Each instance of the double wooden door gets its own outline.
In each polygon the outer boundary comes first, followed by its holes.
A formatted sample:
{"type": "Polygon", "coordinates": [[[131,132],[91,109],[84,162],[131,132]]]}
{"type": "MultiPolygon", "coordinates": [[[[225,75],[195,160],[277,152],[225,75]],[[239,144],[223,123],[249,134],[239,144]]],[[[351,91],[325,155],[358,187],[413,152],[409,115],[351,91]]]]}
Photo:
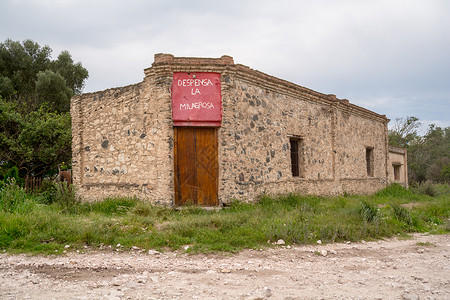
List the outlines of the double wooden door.
{"type": "Polygon", "coordinates": [[[207,127],[174,127],[174,165],[175,205],[182,205],[190,204],[204,206],[218,206],[218,137],[217,128],[207,127]]]}

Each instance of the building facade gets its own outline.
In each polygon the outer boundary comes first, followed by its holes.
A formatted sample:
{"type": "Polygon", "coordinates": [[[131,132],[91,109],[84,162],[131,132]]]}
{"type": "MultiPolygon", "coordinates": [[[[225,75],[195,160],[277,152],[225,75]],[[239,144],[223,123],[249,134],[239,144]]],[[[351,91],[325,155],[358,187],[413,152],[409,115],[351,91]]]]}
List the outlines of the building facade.
{"type": "Polygon", "coordinates": [[[394,156],[401,154],[389,148],[387,126],[389,121],[386,117],[339,99],[335,96],[320,93],[235,63],[232,57],[210,58],[181,58],[168,54],[156,54],[153,66],[145,70],[145,78],[138,84],[75,96],[71,102],[73,145],[73,181],[80,195],[87,201],[100,199],[110,196],[134,196],[158,204],[173,205],[192,204],[214,206],[226,203],[233,199],[254,200],[261,194],[298,193],[324,195],[349,194],[369,194],[383,188],[391,181],[407,182],[406,161],[394,156]],[[396,168],[401,161],[403,172],[396,168]],[[394,180],[394,167],[399,178],[394,180]]]}
{"type": "Polygon", "coordinates": [[[389,161],[388,165],[389,175],[388,173],[389,182],[393,183],[397,183],[402,185],[408,188],[408,174],[407,169],[408,171],[407,160],[407,153],[406,149],[392,146],[389,146],[389,161]]]}

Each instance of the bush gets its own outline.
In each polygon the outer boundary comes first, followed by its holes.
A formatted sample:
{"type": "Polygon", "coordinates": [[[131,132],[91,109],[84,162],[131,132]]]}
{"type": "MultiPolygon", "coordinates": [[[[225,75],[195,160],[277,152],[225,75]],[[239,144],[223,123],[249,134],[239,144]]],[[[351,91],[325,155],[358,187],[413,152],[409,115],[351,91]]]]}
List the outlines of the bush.
{"type": "Polygon", "coordinates": [[[23,183],[23,181],[20,177],[18,168],[15,166],[6,170],[2,168],[0,168],[0,190],[2,189],[13,180],[14,180],[15,184],[21,185],[19,184],[23,183]]]}
{"type": "Polygon", "coordinates": [[[424,181],[426,182],[421,182],[420,184],[413,188],[413,191],[418,194],[428,195],[429,196],[434,197],[438,196],[438,192],[435,185],[430,181],[424,181]]]}
{"type": "Polygon", "coordinates": [[[80,200],[76,195],[75,187],[72,185],[70,185],[66,182],[59,182],[54,184],[56,190],[55,197],[54,201],[60,205],[64,209],[69,209],[80,202],[80,200]]]}
{"type": "Polygon", "coordinates": [[[10,212],[10,213],[18,211],[23,212],[28,211],[29,206],[28,196],[25,192],[24,189],[17,185],[15,180],[16,179],[12,178],[7,180],[3,187],[0,191],[0,210],[6,212],[10,212]]]}
{"type": "Polygon", "coordinates": [[[41,203],[46,204],[51,204],[55,202],[56,202],[57,194],[57,190],[56,185],[53,181],[49,180],[43,180],[42,185],[42,186],[36,193],[40,195],[41,197],[40,196],[41,203]]]}

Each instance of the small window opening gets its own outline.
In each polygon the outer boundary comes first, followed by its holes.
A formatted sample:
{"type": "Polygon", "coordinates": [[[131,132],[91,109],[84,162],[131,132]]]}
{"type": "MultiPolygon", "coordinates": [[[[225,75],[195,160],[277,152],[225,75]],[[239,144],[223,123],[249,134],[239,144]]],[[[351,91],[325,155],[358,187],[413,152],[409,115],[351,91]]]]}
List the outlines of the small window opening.
{"type": "Polygon", "coordinates": [[[371,177],[375,176],[374,175],[374,163],[373,152],[373,148],[369,147],[367,147],[366,150],[366,159],[367,175],[371,177]]]}
{"type": "Polygon", "coordinates": [[[304,163],[305,161],[304,156],[303,143],[303,139],[297,138],[290,138],[291,161],[292,176],[295,177],[299,177],[304,178],[305,168],[304,163]]]}
{"type": "Polygon", "coordinates": [[[401,165],[399,164],[395,164],[393,165],[394,173],[394,180],[399,181],[400,179],[400,173],[401,165]]]}

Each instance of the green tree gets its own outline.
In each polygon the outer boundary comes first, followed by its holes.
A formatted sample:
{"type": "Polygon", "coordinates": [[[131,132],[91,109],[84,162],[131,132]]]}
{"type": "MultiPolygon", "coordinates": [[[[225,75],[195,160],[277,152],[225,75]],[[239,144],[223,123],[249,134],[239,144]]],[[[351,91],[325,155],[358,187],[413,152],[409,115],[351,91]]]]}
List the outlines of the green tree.
{"type": "Polygon", "coordinates": [[[73,95],[72,90],[68,87],[65,79],[61,75],[50,70],[44,70],[46,71],[41,71],[36,75],[37,79],[35,83],[35,89],[38,103],[59,112],[68,112],[70,109],[70,100],[73,95]]]}
{"type": "Polygon", "coordinates": [[[0,43],[0,95],[5,100],[10,102],[14,101],[20,103],[17,107],[22,113],[26,114],[37,109],[44,104],[52,111],[61,112],[68,112],[70,108],[70,98],[75,94],[81,93],[84,83],[88,76],[88,72],[79,62],[75,64],[69,52],[65,51],[61,52],[55,61],[51,59],[51,54],[52,50],[47,46],[42,47],[37,43],[30,40],[26,40],[22,42],[7,39],[4,43],[0,43]]]}
{"type": "Polygon", "coordinates": [[[0,98],[0,162],[3,169],[10,167],[17,167],[21,176],[30,175],[39,176],[56,170],[60,164],[71,160],[71,121],[69,113],[61,113],[49,112],[43,107],[40,108],[27,114],[22,114],[17,110],[18,102],[9,102],[5,101],[0,98]]]}
{"type": "Polygon", "coordinates": [[[435,126],[433,123],[429,128],[427,132],[423,138],[423,142],[421,151],[425,154],[424,158],[426,162],[424,166],[426,170],[425,175],[425,179],[437,182],[445,182],[446,180],[442,173],[446,168],[450,166],[450,127],[443,128],[435,126]]]}
{"type": "Polygon", "coordinates": [[[68,51],[62,51],[54,61],[51,57],[52,49],[47,46],[42,47],[32,40],[14,41],[8,39],[0,45],[0,177],[4,176],[13,169],[17,168],[20,176],[31,175],[37,176],[52,173],[62,162],[71,163],[71,124],[69,112],[70,108],[70,100],[73,95],[81,93],[89,73],[79,62],[75,63],[68,51]]]}
{"type": "Polygon", "coordinates": [[[392,129],[389,130],[389,145],[405,148],[407,147],[409,143],[418,138],[417,130],[421,125],[418,118],[413,116],[409,116],[405,118],[396,118],[392,129]]]}
{"type": "Polygon", "coordinates": [[[443,128],[435,126],[434,124],[430,125],[426,134],[422,136],[417,135],[417,130],[420,126],[419,118],[414,117],[409,117],[405,118],[397,118],[392,129],[389,132],[389,144],[395,146],[407,148],[408,154],[408,173],[410,182],[421,182],[426,180],[430,180],[436,182],[449,182],[450,156],[450,127],[443,128]]]}

